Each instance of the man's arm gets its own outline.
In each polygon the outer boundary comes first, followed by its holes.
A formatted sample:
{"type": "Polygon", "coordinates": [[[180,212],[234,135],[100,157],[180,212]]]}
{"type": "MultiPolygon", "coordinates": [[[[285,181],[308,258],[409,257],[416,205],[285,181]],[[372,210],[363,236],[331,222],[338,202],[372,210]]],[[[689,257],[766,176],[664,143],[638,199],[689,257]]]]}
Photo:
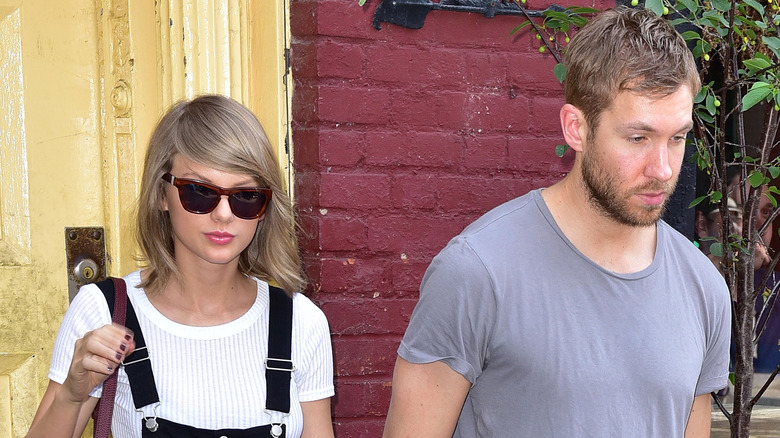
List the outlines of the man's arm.
{"type": "Polygon", "coordinates": [[[694,399],[685,432],[685,438],[706,438],[710,437],[711,419],[711,403],[710,394],[704,394],[694,398],[694,399]]]}
{"type": "Polygon", "coordinates": [[[413,364],[399,357],[396,362],[393,379],[391,402],[383,435],[384,438],[401,438],[422,436],[432,438],[451,438],[471,384],[461,375],[442,362],[435,362],[424,364],[413,364]]]}

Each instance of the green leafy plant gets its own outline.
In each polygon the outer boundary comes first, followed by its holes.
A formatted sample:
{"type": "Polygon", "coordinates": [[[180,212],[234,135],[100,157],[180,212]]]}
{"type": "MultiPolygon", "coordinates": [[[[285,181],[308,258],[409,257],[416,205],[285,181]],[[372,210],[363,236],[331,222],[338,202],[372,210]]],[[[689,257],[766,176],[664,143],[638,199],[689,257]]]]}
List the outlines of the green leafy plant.
{"type": "MultiPolygon", "coordinates": [[[[768,278],[754,279],[754,257],[764,231],[780,213],[776,203],[780,190],[772,183],[780,174],[780,162],[777,137],[780,105],[780,20],[776,0],[646,0],[644,6],[667,19],[680,30],[700,66],[703,88],[695,98],[694,115],[694,159],[699,169],[711,176],[708,194],[693,200],[691,207],[706,200],[717,204],[723,219],[720,239],[711,246],[711,251],[722,257],[721,269],[733,296],[733,336],[736,352],[733,368],[734,402],[731,412],[714,397],[730,424],[732,437],[748,437],[752,409],[779,370],[780,365],[757,393],[753,395],[753,350],[761,328],[756,326],[755,301],[760,290],[767,299],[777,294],[778,285],[766,291],[768,278]],[[728,212],[728,198],[738,193],[742,201],[744,223],[741,234],[732,233],[732,219],[728,212]],[[758,210],[762,195],[770,201],[773,211],[763,224],[759,225],[758,210]],[[725,177],[728,168],[739,168],[738,182],[730,184],[725,177]],[[763,121],[760,128],[751,127],[747,122],[757,116],[763,121]]],[[[528,28],[540,43],[539,52],[550,53],[558,62],[552,73],[563,83],[567,74],[561,60],[571,33],[589,21],[587,17],[597,11],[590,8],[569,7],[562,11],[546,11],[541,19],[532,20],[530,16],[511,31],[513,35],[528,28]]],[[[769,274],[776,269],[780,255],[774,255],[768,267],[769,274]]],[[[555,153],[562,157],[566,150],[566,145],[558,145],[555,153]]],[[[524,2],[516,3],[525,12],[524,2]]],[[[772,312],[765,307],[761,312],[772,312]]],[[[632,0],[634,7],[640,2],[632,0]]]]}

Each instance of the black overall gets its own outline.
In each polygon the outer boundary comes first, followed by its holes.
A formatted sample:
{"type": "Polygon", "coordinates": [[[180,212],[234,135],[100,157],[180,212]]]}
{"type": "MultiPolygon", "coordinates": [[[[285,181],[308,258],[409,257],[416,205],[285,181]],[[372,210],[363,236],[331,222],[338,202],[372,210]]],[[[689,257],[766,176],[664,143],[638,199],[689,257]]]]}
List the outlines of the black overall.
{"type": "MultiPolygon", "coordinates": [[[[290,393],[291,375],[293,368],[291,360],[292,316],[293,307],[292,300],[282,289],[269,285],[269,313],[268,358],[265,365],[266,371],[266,409],[288,414],[290,410],[290,393]]],[[[147,406],[159,404],[159,398],[145,342],[132,304],[127,299],[127,305],[125,326],[134,332],[136,347],[133,353],[124,360],[123,365],[129,381],[134,404],[137,410],[147,406]]],[[[286,425],[282,423],[258,426],[247,429],[231,429],[209,430],[183,425],[160,418],[155,416],[142,418],[142,438],[164,438],[183,437],[206,438],[234,438],[267,437],[284,438],[286,434],[286,425]]],[[[104,294],[112,316],[114,309],[115,295],[114,284],[110,278],[96,284],[104,294]]]]}

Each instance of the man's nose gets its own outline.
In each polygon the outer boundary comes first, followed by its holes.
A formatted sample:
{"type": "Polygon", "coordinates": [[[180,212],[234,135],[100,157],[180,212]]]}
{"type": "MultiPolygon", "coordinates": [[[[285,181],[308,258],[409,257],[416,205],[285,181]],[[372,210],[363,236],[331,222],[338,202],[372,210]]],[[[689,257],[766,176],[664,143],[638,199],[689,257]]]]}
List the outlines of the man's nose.
{"type": "Polygon", "coordinates": [[[672,176],[672,170],[669,159],[669,151],[667,145],[663,144],[657,144],[648,153],[645,169],[645,176],[662,181],[668,181],[672,176]]]}

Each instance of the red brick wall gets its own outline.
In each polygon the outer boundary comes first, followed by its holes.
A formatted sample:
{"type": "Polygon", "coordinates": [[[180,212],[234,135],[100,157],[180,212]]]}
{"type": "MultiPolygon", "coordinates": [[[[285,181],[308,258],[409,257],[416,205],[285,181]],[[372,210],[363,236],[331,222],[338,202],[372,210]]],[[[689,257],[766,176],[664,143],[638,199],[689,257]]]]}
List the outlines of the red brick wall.
{"type": "MultiPolygon", "coordinates": [[[[562,141],[557,113],[562,103],[562,88],[553,75],[554,58],[538,53],[538,42],[526,32],[515,38],[508,34],[521,19],[502,15],[491,20],[477,14],[431,11],[422,30],[412,30],[388,24],[378,31],[371,26],[377,0],[370,0],[361,8],[356,0],[293,0],[291,5],[293,92],[293,132],[296,200],[304,233],[302,244],[313,297],[328,316],[333,336],[336,388],[333,407],[337,437],[380,437],[390,397],[395,352],[417,298],[419,283],[430,260],[461,229],[488,210],[531,189],[551,184],[561,178],[571,163],[571,154],[562,160],[554,155],[554,146],[562,141]]],[[[529,7],[546,8],[529,0],[529,7]]]]}

